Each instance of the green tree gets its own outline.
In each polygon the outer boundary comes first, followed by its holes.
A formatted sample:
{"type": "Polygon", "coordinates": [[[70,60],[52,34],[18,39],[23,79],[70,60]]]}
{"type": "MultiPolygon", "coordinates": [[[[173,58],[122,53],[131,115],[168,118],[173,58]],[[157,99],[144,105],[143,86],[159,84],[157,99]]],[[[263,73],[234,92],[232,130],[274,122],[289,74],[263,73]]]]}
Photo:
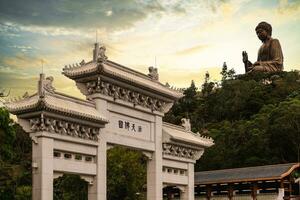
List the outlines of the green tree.
{"type": "Polygon", "coordinates": [[[14,155],[13,146],[13,142],[15,141],[16,133],[13,125],[13,121],[9,118],[9,114],[6,109],[0,108],[0,147],[1,145],[0,152],[0,160],[5,161],[9,161],[13,159],[14,155]]]}
{"type": "Polygon", "coordinates": [[[271,137],[270,140],[271,147],[276,157],[280,158],[280,162],[299,162],[300,136],[300,98],[293,98],[286,101],[280,103],[270,114],[269,130],[268,130],[271,137]]]}
{"type": "Polygon", "coordinates": [[[202,83],[202,88],[201,92],[204,97],[206,97],[211,94],[216,84],[217,83],[211,82],[210,81],[210,76],[208,72],[206,72],[205,76],[205,80],[203,84],[202,83]]]}
{"type": "Polygon", "coordinates": [[[146,177],[146,159],[141,152],[135,151],[122,147],[115,147],[109,150],[107,156],[107,195],[109,200],[116,200],[114,199],[123,200],[131,200],[146,199],[145,195],[146,177]]]}
{"type": "Polygon", "coordinates": [[[191,115],[194,111],[197,106],[198,103],[197,88],[195,85],[195,83],[192,79],[190,87],[185,89],[183,93],[184,95],[185,96],[177,101],[179,102],[175,102],[175,103],[169,113],[166,114],[163,120],[171,123],[180,124],[182,118],[191,118],[191,115]]]}
{"type": "Polygon", "coordinates": [[[54,186],[54,192],[53,199],[56,200],[87,200],[88,198],[88,183],[82,179],[81,179],[79,175],[68,174],[64,174],[63,176],[56,179],[55,179],[53,184],[54,186]]]}
{"type": "Polygon", "coordinates": [[[238,167],[291,162],[296,162],[299,149],[299,123],[300,125],[299,116],[298,102],[300,98],[300,76],[298,72],[256,73],[234,76],[234,72],[228,71],[227,66],[223,65],[223,79],[221,87],[214,87],[211,93],[206,92],[209,76],[202,86],[202,91],[198,91],[193,95],[194,107],[187,107],[186,101],[186,97],[176,103],[163,120],[180,125],[180,118],[185,116],[187,109],[192,125],[192,130],[201,132],[206,135],[212,136],[216,144],[212,147],[207,149],[202,157],[197,163],[196,170],[207,170],[238,167]]]}
{"type": "Polygon", "coordinates": [[[31,141],[29,137],[18,124],[14,123],[9,117],[9,113],[3,108],[0,108],[0,199],[6,200],[15,199],[30,199],[31,197],[31,189],[31,141]]]}
{"type": "Polygon", "coordinates": [[[223,63],[222,71],[220,73],[222,76],[222,82],[223,82],[229,79],[230,80],[234,79],[235,74],[235,70],[233,68],[229,70],[228,69],[226,62],[223,63]]]}

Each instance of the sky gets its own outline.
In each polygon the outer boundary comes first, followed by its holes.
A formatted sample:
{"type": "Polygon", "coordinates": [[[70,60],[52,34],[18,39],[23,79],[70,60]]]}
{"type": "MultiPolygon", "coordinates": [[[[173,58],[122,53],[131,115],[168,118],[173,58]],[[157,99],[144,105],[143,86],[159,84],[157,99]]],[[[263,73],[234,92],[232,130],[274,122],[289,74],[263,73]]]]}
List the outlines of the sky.
{"type": "Polygon", "coordinates": [[[254,62],[257,57],[257,51],[261,44],[255,33],[255,26],[262,21],[266,21],[272,25],[273,29],[272,37],[279,39],[283,50],[284,58],[284,70],[300,70],[300,0],[85,0],[0,0],[0,89],[11,90],[10,97],[20,96],[27,91],[30,95],[36,91],[38,76],[42,71],[48,76],[54,76],[54,86],[58,91],[79,97],[83,97],[75,86],[74,82],[61,74],[62,68],[66,65],[80,62],[83,58],[86,62],[92,59],[93,44],[97,41],[106,46],[108,59],[147,74],[149,66],[157,66],[161,83],[167,82],[171,85],[178,87],[188,87],[193,79],[197,87],[201,87],[206,71],[210,73],[211,80],[216,81],[220,79],[220,71],[224,62],[238,73],[245,73],[241,54],[244,50],[248,52],[249,60],[254,62]]]}

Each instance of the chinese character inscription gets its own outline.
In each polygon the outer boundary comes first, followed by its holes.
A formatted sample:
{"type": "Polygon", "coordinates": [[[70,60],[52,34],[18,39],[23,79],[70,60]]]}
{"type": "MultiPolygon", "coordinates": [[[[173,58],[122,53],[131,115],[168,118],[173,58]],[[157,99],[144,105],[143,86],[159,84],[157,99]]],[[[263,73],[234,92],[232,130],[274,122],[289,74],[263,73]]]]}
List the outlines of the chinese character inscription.
{"type": "Polygon", "coordinates": [[[143,131],[141,130],[143,130],[141,125],[138,125],[134,123],[127,121],[120,120],[119,119],[118,124],[119,129],[123,129],[133,132],[139,132],[139,133],[143,131]]]}

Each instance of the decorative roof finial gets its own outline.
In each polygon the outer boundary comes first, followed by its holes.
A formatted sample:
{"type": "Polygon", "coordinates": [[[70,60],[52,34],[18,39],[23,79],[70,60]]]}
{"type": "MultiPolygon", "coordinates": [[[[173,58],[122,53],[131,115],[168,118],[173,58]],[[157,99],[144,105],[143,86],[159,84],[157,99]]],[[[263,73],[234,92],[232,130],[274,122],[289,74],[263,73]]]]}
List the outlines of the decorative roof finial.
{"type": "Polygon", "coordinates": [[[191,128],[190,119],[183,118],[181,119],[182,125],[185,129],[187,131],[191,131],[191,128]]]}
{"type": "Polygon", "coordinates": [[[45,60],[41,59],[41,63],[42,67],[41,65],[42,69],[42,73],[43,75],[44,67],[44,61],[45,60]]]}
{"type": "Polygon", "coordinates": [[[10,88],[7,94],[5,94],[5,89],[2,89],[0,92],[0,98],[4,97],[8,97],[10,93],[10,88]]]}
{"type": "Polygon", "coordinates": [[[54,79],[52,76],[50,76],[45,79],[45,74],[40,74],[40,79],[38,83],[38,93],[40,97],[44,97],[45,91],[52,93],[54,93],[55,88],[52,85],[52,83],[54,79]]]}
{"type": "Polygon", "coordinates": [[[40,97],[44,97],[44,91],[45,93],[44,88],[45,87],[43,87],[45,79],[45,76],[42,72],[40,75],[40,78],[38,82],[38,94],[40,97]]]}
{"type": "Polygon", "coordinates": [[[23,94],[22,98],[23,96],[24,99],[29,98],[29,95],[27,91],[23,94]]]}
{"type": "Polygon", "coordinates": [[[106,62],[108,57],[105,55],[106,49],[106,47],[105,46],[101,46],[99,50],[98,58],[98,62],[104,62],[102,63],[106,62]]]}
{"type": "Polygon", "coordinates": [[[152,66],[151,66],[148,68],[149,72],[148,76],[152,79],[155,80],[159,80],[159,76],[157,68],[156,68],[152,66]]]}
{"type": "Polygon", "coordinates": [[[52,76],[48,76],[50,77],[47,77],[44,83],[44,87],[46,91],[47,90],[49,92],[54,93],[55,89],[52,85],[54,78],[52,76]]]}
{"type": "Polygon", "coordinates": [[[95,62],[99,62],[104,63],[106,62],[108,57],[105,55],[106,47],[104,45],[100,46],[99,43],[95,43],[95,46],[93,52],[93,61],[95,62]]]}
{"type": "Polygon", "coordinates": [[[97,42],[98,37],[98,33],[96,28],[96,44],[98,41],[97,42]]]}

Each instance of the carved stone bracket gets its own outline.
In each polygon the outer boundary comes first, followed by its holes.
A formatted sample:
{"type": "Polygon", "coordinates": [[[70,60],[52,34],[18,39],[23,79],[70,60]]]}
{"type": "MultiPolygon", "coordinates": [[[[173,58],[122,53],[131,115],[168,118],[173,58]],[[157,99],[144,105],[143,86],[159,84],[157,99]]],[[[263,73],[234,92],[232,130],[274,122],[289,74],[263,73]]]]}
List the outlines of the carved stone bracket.
{"type": "Polygon", "coordinates": [[[164,143],[163,144],[163,154],[165,155],[169,155],[177,157],[179,157],[196,160],[199,159],[199,153],[202,151],[195,149],[189,148],[177,145],[178,144],[164,143]]]}
{"type": "Polygon", "coordinates": [[[40,118],[34,118],[29,120],[31,129],[31,131],[35,132],[40,131],[47,131],[47,132],[70,136],[85,139],[91,140],[98,141],[99,130],[100,129],[96,127],[92,127],[84,125],[78,123],[70,122],[62,120],[45,117],[45,119],[42,114],[40,118]]]}
{"type": "Polygon", "coordinates": [[[86,84],[87,90],[89,94],[100,93],[114,98],[114,100],[119,99],[124,100],[124,101],[133,103],[134,106],[138,105],[146,108],[150,108],[153,111],[160,111],[162,112],[167,104],[167,103],[161,100],[145,95],[129,89],[125,88],[106,82],[102,81],[99,76],[98,79],[94,81],[87,82],[86,84]]]}
{"type": "Polygon", "coordinates": [[[153,157],[153,153],[146,151],[142,151],[143,155],[147,157],[148,160],[152,160],[153,157]]]}

